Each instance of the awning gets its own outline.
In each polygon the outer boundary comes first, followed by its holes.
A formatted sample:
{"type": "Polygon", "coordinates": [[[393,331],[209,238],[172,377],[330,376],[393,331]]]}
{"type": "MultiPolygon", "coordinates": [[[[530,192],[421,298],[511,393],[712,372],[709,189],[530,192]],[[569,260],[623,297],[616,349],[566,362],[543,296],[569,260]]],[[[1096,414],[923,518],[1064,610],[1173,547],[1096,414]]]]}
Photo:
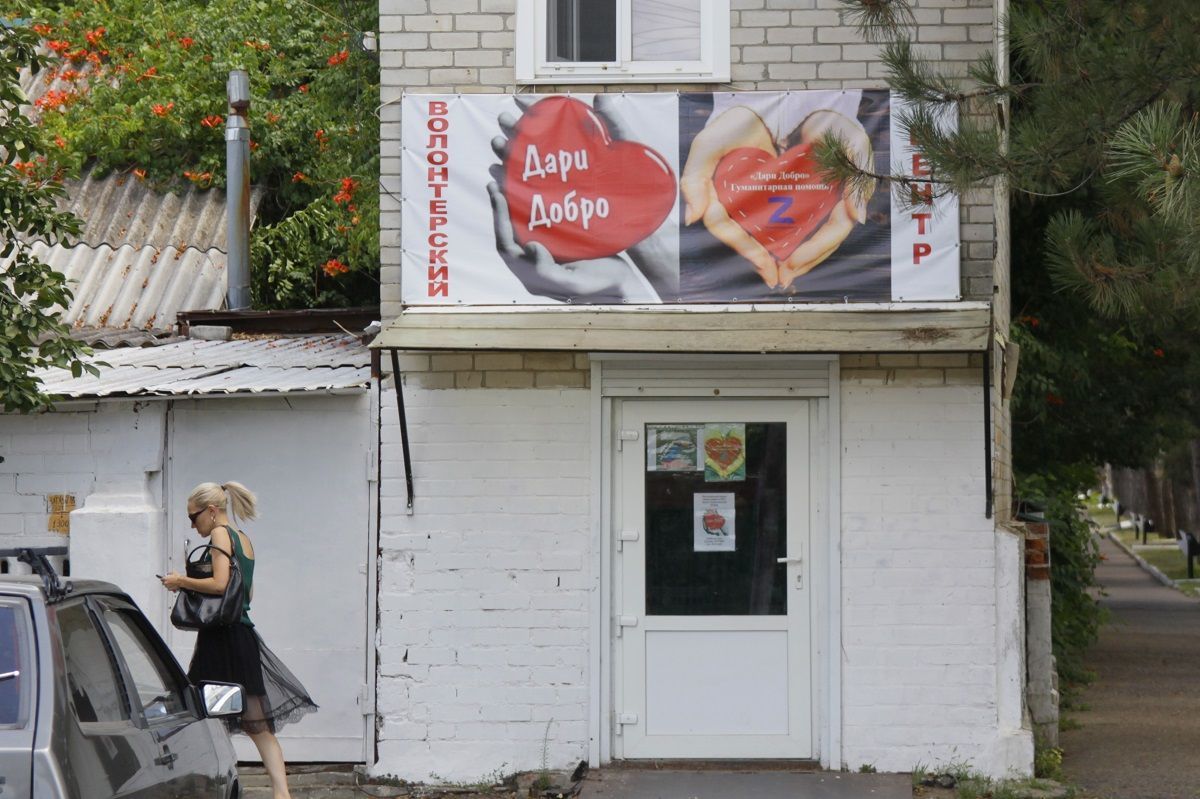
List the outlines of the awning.
{"type": "Polygon", "coordinates": [[[440,308],[423,307],[405,310],[374,339],[371,348],[407,350],[535,350],[601,352],[786,353],[884,352],[974,352],[987,350],[991,325],[991,308],[987,302],[958,302],[950,303],[850,303],[842,304],[682,306],[668,307],[440,308]]]}
{"type": "Polygon", "coordinates": [[[109,397],[181,397],[276,394],[304,392],[355,392],[365,390],[371,383],[370,353],[355,336],[341,334],[318,336],[272,336],[226,341],[185,340],[158,346],[99,351],[83,360],[98,366],[100,374],[74,377],[69,370],[55,368],[38,370],[44,392],[69,400],[109,397]]]}

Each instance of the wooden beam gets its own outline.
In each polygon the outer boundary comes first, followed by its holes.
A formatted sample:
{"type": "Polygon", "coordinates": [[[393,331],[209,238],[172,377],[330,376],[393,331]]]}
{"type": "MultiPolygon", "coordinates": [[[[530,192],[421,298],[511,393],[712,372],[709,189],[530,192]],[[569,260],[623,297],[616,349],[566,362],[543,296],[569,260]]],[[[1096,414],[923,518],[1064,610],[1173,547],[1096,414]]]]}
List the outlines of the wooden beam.
{"type": "Polygon", "coordinates": [[[532,311],[517,313],[407,311],[388,325],[371,347],[410,350],[558,350],[573,351],[783,353],[814,352],[957,352],[986,350],[990,329],[990,308],[974,306],[960,310],[806,312],[794,310],[743,312],[670,311],[655,312],[589,311],[532,311]]]}

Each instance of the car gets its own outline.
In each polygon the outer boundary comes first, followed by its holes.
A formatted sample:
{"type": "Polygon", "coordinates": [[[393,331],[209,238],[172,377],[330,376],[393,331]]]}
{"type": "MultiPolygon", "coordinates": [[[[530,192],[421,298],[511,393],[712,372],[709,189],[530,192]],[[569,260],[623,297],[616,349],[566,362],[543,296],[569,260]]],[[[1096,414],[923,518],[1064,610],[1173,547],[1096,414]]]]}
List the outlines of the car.
{"type": "Polygon", "coordinates": [[[94,580],[61,580],[48,558],[67,553],[65,546],[0,550],[0,557],[17,558],[33,567],[34,575],[0,575],[0,799],[125,799],[236,799],[240,794],[235,754],[221,717],[240,714],[244,699],[241,685],[209,682],[192,685],[167,646],[131,598],[114,585],[94,580]]]}

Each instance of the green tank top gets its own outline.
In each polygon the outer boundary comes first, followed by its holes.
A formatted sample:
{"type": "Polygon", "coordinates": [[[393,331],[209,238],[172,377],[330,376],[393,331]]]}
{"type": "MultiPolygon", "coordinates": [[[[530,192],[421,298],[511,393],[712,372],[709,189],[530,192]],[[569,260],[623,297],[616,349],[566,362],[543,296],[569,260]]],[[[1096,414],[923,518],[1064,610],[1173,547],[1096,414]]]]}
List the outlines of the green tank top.
{"type": "Polygon", "coordinates": [[[239,532],[227,525],[226,528],[233,544],[234,555],[237,559],[242,574],[244,603],[241,622],[248,626],[254,626],[249,617],[251,592],[252,588],[255,560],[246,556],[242,547],[239,532]]]}

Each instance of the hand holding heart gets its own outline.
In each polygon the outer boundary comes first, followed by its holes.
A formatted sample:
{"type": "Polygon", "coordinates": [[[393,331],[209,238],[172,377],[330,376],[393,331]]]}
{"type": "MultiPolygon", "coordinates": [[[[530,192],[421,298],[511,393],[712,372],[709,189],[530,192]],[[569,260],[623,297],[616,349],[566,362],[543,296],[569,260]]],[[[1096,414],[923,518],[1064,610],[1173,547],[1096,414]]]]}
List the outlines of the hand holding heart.
{"type": "Polygon", "coordinates": [[[872,160],[870,139],[859,122],[833,110],[818,110],[808,115],[779,148],[761,118],[745,106],[735,106],[711,119],[693,141],[680,182],[685,208],[685,225],[703,219],[707,228],[717,238],[749,261],[768,286],[784,288],[826,259],[842,244],[857,223],[866,222],[866,204],[871,192],[853,192],[821,182],[813,150],[818,142],[830,135],[838,139],[851,159],[862,169],[869,169],[872,160]],[[789,191],[761,186],[772,181],[793,182],[789,191]],[[784,178],[762,176],[805,176],[784,178]]]}
{"type": "Polygon", "coordinates": [[[522,116],[502,112],[497,120],[502,134],[490,142],[501,163],[490,168],[494,180],[487,188],[493,211],[497,249],[505,263],[530,293],[566,302],[655,302],[678,295],[678,238],[662,235],[665,221],[676,200],[675,178],[670,168],[656,152],[622,137],[622,124],[611,96],[597,95],[592,106],[573,98],[514,98],[522,116]]]}

